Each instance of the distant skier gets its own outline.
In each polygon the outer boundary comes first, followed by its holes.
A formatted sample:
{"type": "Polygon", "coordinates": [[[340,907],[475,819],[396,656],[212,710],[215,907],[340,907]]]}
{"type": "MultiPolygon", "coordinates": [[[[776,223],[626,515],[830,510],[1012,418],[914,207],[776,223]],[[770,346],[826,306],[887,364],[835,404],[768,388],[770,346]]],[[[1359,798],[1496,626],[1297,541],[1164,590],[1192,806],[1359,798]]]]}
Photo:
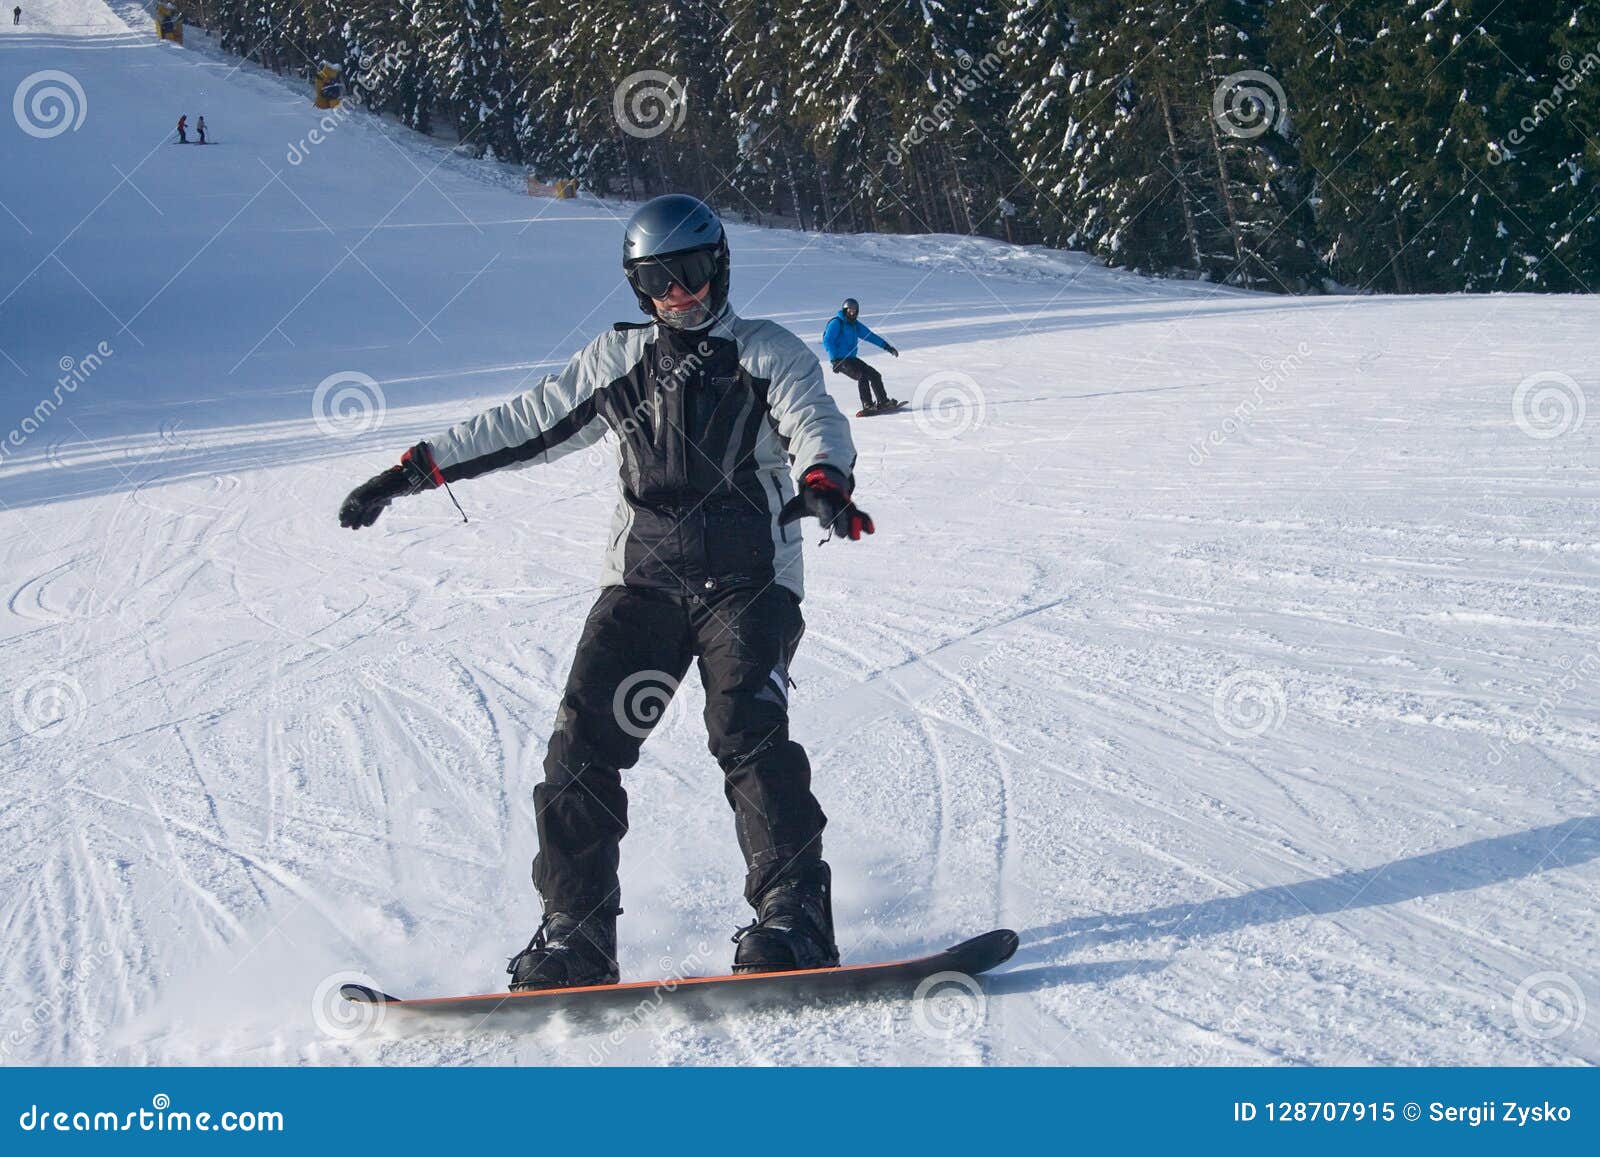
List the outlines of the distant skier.
{"type": "Polygon", "coordinates": [[[187,132],[187,117],[184,113],[177,121],[178,143],[188,143],[187,132]]]}
{"type": "Polygon", "coordinates": [[[197,118],[196,127],[198,139],[198,143],[203,145],[206,144],[206,127],[204,115],[197,118]]]}
{"type": "Polygon", "coordinates": [[[883,409],[898,407],[901,403],[887,397],[882,377],[877,370],[857,356],[859,341],[864,339],[898,358],[898,350],[859,320],[859,305],[855,298],[846,298],[840,311],[828,322],[823,334],[823,346],[831,362],[832,371],[857,381],[863,415],[871,415],[883,409]]]}
{"type": "Polygon", "coordinates": [[[13,8],[13,25],[19,25],[22,12],[20,5],[13,8]]]}
{"type": "Polygon", "coordinates": [[[617,323],[535,387],[408,450],[398,464],[352,491],[340,509],[340,523],[352,529],[371,526],[393,499],[500,469],[546,463],[618,435],[622,493],[602,574],[603,590],[585,622],[544,761],[544,782],[533,790],[539,847],[532,871],[545,914],[529,945],[509,962],[512,990],[616,983],[619,844],[629,825],[621,770],[635,766],[644,738],[693,661],[706,692],[705,722],[747,867],[744,892],[757,917],[736,935],[735,972],[780,971],[838,965],[831,909],[831,874],[821,854],[825,817],[811,791],[808,756],[789,736],[787,671],[803,630],[801,534],[788,524],[813,514],[837,537],[853,540],[874,532],[873,520],[851,502],[855,453],[848,422],[826,392],[819,363],[799,338],[773,321],[741,319],[728,304],[729,252],[722,223],[709,207],[689,195],[666,195],[643,204],[625,228],[622,268],[649,323],[617,323]]]}

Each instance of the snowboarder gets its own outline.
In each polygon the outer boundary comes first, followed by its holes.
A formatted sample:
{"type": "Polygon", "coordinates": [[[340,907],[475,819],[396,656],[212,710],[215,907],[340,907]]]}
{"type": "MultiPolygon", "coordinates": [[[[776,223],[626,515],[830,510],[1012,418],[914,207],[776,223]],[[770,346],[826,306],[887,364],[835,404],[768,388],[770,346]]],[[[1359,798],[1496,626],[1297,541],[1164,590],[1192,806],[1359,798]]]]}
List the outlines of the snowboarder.
{"type": "Polygon", "coordinates": [[[730,259],[724,228],[714,211],[693,197],[673,193],[647,202],[631,218],[624,236],[623,269],[647,323],[617,323],[534,388],[407,450],[398,464],[352,491],[339,511],[342,526],[369,527],[393,499],[500,469],[548,462],[597,443],[608,430],[618,435],[622,491],[597,599],[584,624],[534,797],[539,847],[532,873],[545,913],[531,941],[508,966],[513,991],[616,983],[619,844],[627,829],[627,799],[619,772],[636,764],[642,741],[693,660],[706,692],[705,722],[747,868],[744,891],[756,918],[736,934],[736,973],[837,966],[828,866],[820,854],[825,817],[811,791],[809,759],[788,732],[788,668],[802,633],[801,532],[790,523],[812,514],[837,537],[855,541],[875,531],[871,518],[852,504],[854,451],[848,423],[825,389],[819,362],[800,339],[774,321],[740,318],[729,305],[730,259]]]}
{"type": "Polygon", "coordinates": [[[203,145],[206,144],[206,126],[204,116],[197,117],[196,128],[198,139],[198,143],[203,145]]]}
{"type": "Polygon", "coordinates": [[[898,401],[887,397],[882,377],[877,370],[857,356],[859,341],[863,339],[883,349],[892,356],[899,357],[897,349],[859,320],[859,305],[855,298],[846,298],[839,312],[828,322],[823,334],[823,346],[831,362],[831,370],[857,381],[864,416],[901,405],[898,401]]]}
{"type": "Polygon", "coordinates": [[[188,143],[187,132],[187,118],[185,113],[178,118],[177,129],[179,139],[178,143],[188,143]]]}

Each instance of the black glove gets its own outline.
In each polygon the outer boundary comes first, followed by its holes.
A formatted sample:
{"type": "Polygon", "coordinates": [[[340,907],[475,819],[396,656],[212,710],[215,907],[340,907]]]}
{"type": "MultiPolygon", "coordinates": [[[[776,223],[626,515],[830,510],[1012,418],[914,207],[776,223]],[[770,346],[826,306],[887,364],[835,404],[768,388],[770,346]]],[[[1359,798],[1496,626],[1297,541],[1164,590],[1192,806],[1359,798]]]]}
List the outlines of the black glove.
{"type": "Polygon", "coordinates": [[[865,534],[874,534],[875,527],[870,515],[856,507],[851,500],[848,480],[836,470],[826,466],[814,466],[803,476],[799,493],[784,506],[779,517],[780,525],[791,523],[809,514],[817,517],[824,527],[837,536],[857,541],[865,534]]]}
{"type": "Polygon", "coordinates": [[[340,525],[350,529],[369,528],[396,497],[414,494],[438,484],[439,476],[427,444],[420,443],[404,454],[400,463],[373,477],[353,490],[342,503],[339,513],[340,525]]]}
{"type": "Polygon", "coordinates": [[[886,352],[895,357],[899,357],[899,350],[891,344],[886,343],[885,348],[886,352]]]}

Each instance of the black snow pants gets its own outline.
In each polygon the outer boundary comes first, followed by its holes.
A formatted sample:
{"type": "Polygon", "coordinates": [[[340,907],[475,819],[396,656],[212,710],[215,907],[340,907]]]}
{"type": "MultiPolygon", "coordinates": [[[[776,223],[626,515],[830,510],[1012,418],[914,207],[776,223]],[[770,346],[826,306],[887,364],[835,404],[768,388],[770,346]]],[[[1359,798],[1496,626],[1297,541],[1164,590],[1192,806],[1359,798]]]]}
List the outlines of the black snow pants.
{"type": "Polygon", "coordinates": [[[600,909],[620,909],[619,844],[627,829],[627,798],[619,772],[634,765],[645,737],[667,708],[673,692],[695,658],[706,694],[705,721],[711,751],[723,771],[725,795],[733,810],[737,838],[748,868],[744,894],[753,904],[772,880],[819,861],[826,818],[810,790],[810,767],[804,750],[788,736],[787,668],[804,628],[797,598],[776,584],[761,589],[735,588],[696,598],[654,589],[611,586],[602,593],[588,616],[559,708],[544,767],[545,780],[533,790],[539,846],[532,875],[547,910],[584,915],[600,909]]]}
{"type": "Polygon", "coordinates": [[[875,404],[882,404],[888,400],[881,374],[868,363],[857,357],[852,356],[832,362],[832,370],[857,381],[862,407],[866,408],[875,404]]]}

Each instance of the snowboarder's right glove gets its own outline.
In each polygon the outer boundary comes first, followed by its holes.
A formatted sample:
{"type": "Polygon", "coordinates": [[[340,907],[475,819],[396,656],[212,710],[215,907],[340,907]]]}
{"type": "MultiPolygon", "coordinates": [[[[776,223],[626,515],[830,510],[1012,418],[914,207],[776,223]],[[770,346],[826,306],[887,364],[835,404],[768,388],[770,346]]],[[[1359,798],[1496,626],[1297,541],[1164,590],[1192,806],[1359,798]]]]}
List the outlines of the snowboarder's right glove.
{"type": "Polygon", "coordinates": [[[348,495],[341,506],[339,516],[341,526],[352,529],[370,527],[394,498],[433,488],[443,482],[426,443],[420,443],[403,455],[400,463],[375,476],[359,486],[348,495]]]}
{"type": "Polygon", "coordinates": [[[899,352],[896,347],[891,344],[886,344],[885,347],[886,352],[897,358],[899,356],[899,352]]]}
{"type": "Polygon", "coordinates": [[[796,521],[808,514],[817,517],[824,527],[837,536],[857,541],[865,534],[874,534],[875,528],[871,516],[856,507],[851,500],[849,480],[833,468],[819,465],[811,468],[803,477],[799,493],[784,506],[779,517],[780,526],[796,521]]]}

